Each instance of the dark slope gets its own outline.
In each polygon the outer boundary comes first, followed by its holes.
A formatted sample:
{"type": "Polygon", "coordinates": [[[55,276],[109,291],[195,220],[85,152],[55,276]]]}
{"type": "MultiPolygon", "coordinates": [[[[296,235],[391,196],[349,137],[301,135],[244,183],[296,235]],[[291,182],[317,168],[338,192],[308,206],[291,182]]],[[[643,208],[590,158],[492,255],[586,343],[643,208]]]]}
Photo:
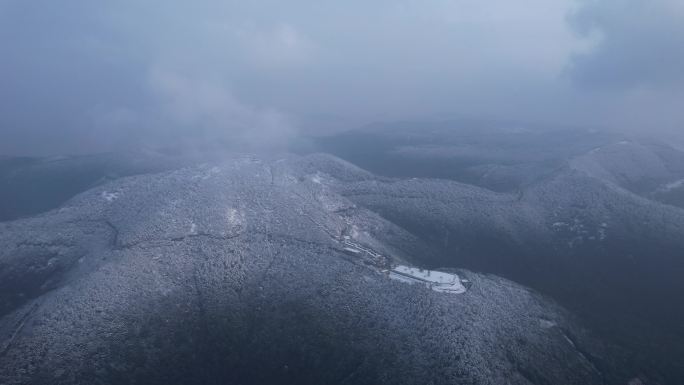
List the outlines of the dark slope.
{"type": "Polygon", "coordinates": [[[122,177],[170,170],[195,163],[199,160],[186,155],[146,151],[123,153],[111,153],[91,155],[37,158],[39,157],[0,157],[0,221],[7,221],[38,214],[56,208],[77,194],[100,184],[122,177]]]}
{"type": "Polygon", "coordinates": [[[458,266],[502,275],[551,295],[582,315],[605,333],[642,356],[643,366],[655,373],[666,373],[663,382],[679,384],[684,375],[684,306],[679,305],[684,294],[684,230],[682,210],[684,206],[684,152],[650,139],[637,139],[603,132],[573,129],[551,129],[501,122],[452,121],[432,123],[414,122],[383,124],[318,139],[319,147],[379,174],[400,178],[395,180],[384,178],[341,184],[338,192],[414,233],[437,250],[424,262],[436,266],[458,266]]]}
{"type": "Polygon", "coordinates": [[[517,122],[470,120],[454,120],[438,122],[416,122],[380,123],[330,136],[320,137],[314,140],[318,150],[336,155],[378,175],[402,178],[418,177],[448,179],[479,186],[501,192],[514,191],[551,174],[570,159],[598,147],[621,140],[619,136],[604,132],[563,127],[553,129],[548,127],[517,122]]]}
{"type": "Polygon", "coordinates": [[[466,294],[440,294],[423,287],[390,280],[386,275],[344,253],[338,237],[342,234],[397,261],[418,260],[431,251],[405,231],[342,198],[327,186],[335,181],[312,165],[321,164],[323,170],[342,172],[349,180],[367,177],[367,173],[325,157],[264,162],[242,157],[219,165],[120,179],[79,195],[59,209],[34,218],[0,224],[0,282],[7,283],[0,292],[0,384],[222,383],[249,384],[277,383],[434,384],[575,384],[624,383],[625,378],[614,377],[613,357],[576,325],[566,311],[531,291],[500,278],[461,271],[472,283],[466,294]]]}
{"type": "Polygon", "coordinates": [[[436,249],[437,259],[423,261],[433,266],[457,266],[502,275],[531,286],[555,297],[624,345],[641,355],[645,367],[666,366],[654,372],[670,373],[672,382],[684,374],[676,368],[684,364],[679,357],[684,357],[684,308],[678,304],[684,289],[684,211],[640,197],[616,185],[575,169],[566,168],[518,193],[504,194],[451,181],[418,179],[386,181],[377,180],[338,184],[338,191],[344,196],[408,230],[436,249]]]}
{"type": "Polygon", "coordinates": [[[582,171],[594,177],[611,182],[637,194],[664,203],[684,208],[684,152],[661,143],[656,143],[629,141],[622,141],[606,146],[599,147],[572,160],[571,167],[582,171]]]}

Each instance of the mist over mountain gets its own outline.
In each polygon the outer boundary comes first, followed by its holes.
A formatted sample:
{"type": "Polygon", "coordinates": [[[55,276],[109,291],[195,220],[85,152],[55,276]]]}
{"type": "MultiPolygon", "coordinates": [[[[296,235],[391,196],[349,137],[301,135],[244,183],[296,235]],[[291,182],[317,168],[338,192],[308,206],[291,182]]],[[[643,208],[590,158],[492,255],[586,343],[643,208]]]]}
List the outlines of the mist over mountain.
{"type": "Polygon", "coordinates": [[[547,126],[571,125],[608,128],[624,132],[658,133],[681,138],[681,78],[682,8],[678,0],[635,1],[527,0],[515,4],[504,0],[471,1],[463,0],[321,3],[261,0],[250,2],[203,0],[191,4],[156,0],[96,4],[83,0],[68,0],[64,2],[3,0],[0,6],[0,114],[0,153],[18,155],[84,154],[135,149],[143,145],[183,145],[197,148],[218,143],[243,149],[280,147],[297,134],[356,128],[375,121],[452,119],[458,117],[539,122],[547,126]]]}
{"type": "Polygon", "coordinates": [[[679,0],[544,0],[324,1],[170,1],[0,0],[0,384],[353,384],[678,385],[684,382],[684,109],[684,7],[679,0]]]}
{"type": "Polygon", "coordinates": [[[226,381],[343,382],[352,375],[359,384],[381,381],[415,383],[430,378],[437,383],[465,382],[562,383],[676,383],[681,375],[683,309],[677,305],[682,286],[684,211],[658,193],[678,189],[684,176],[684,153],[663,143],[631,142],[612,134],[479,127],[470,131],[444,128],[465,122],[440,122],[413,129],[405,123],[310,139],[309,144],[375,169],[379,176],[328,154],[286,155],[267,158],[223,154],[218,158],[195,158],[168,152],[53,158],[4,158],[1,184],[16,191],[3,199],[2,309],[4,382],[29,383],[53,378],[67,384],[93,377],[105,382],[226,381]],[[392,281],[391,274],[403,265],[459,274],[465,294],[433,293],[430,302],[410,311],[406,303],[391,310],[385,307],[405,288],[404,300],[416,301],[431,292],[420,285],[392,281]],[[180,327],[151,316],[185,303],[192,307],[168,317],[193,324],[174,348],[155,342],[180,327]],[[527,286],[522,292],[539,297],[539,311],[521,304],[499,276],[527,286]],[[419,318],[393,337],[380,333],[377,322],[406,319],[407,311],[419,318]],[[436,321],[459,324],[458,334],[433,341],[463,341],[457,346],[435,348],[429,336],[445,334],[436,321]],[[84,366],[78,363],[85,352],[70,346],[81,343],[93,344],[102,357],[84,366]],[[356,305],[374,313],[362,316],[364,324],[347,324],[342,308],[357,314],[356,305]],[[562,366],[530,356],[528,349],[558,356],[562,366]],[[247,303],[225,299],[226,290],[249,293],[247,303]],[[288,340],[278,337],[278,330],[294,322],[299,325],[288,340]],[[449,354],[415,358],[415,351],[448,349],[449,354]],[[69,330],[55,332],[56,322],[92,335],[78,338],[69,330]],[[354,302],[369,289],[383,303],[354,302]],[[415,345],[399,353],[382,350],[396,343],[415,345]],[[51,341],[49,350],[35,350],[36,336],[51,341]],[[353,363],[355,356],[383,357],[380,362],[353,363]],[[341,273],[358,283],[346,282],[347,295],[338,288],[341,273]],[[274,352],[248,353],[262,344],[278,347],[274,352]],[[242,324],[245,316],[261,331],[247,333],[242,324]],[[170,354],[150,361],[149,350],[162,349],[170,354]],[[516,350],[494,348],[515,337],[516,350]],[[436,165],[448,165],[450,172],[435,176],[436,165]],[[34,361],[29,372],[18,370],[28,358],[34,361]],[[115,333],[128,342],[95,337],[115,333]],[[274,285],[272,294],[257,295],[267,285],[274,285]],[[573,370],[566,372],[568,359],[579,360],[573,370]],[[437,300],[446,302],[438,313],[431,308],[437,300]],[[73,301],[83,304],[81,309],[62,308],[73,301]],[[470,350],[473,345],[487,346],[488,352],[470,350]],[[21,205],[39,199],[45,206],[21,205]],[[153,311],[139,301],[158,303],[153,311]],[[85,309],[105,307],[86,317],[85,309]],[[303,283],[318,295],[301,292],[303,283]],[[263,299],[274,301],[266,314],[263,299]],[[447,371],[425,371],[425,367],[440,367],[447,371]],[[465,333],[464,325],[482,325],[465,333]],[[124,375],[132,367],[138,368],[135,375],[124,375]],[[346,338],[360,339],[348,346],[346,338]]]}

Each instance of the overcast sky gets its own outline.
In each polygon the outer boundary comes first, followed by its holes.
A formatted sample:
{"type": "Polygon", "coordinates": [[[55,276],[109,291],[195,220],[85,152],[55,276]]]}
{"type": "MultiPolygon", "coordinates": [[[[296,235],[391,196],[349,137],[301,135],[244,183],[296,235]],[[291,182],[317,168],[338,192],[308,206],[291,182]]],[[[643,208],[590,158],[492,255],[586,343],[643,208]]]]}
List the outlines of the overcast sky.
{"type": "Polygon", "coordinates": [[[299,132],[344,127],[354,128],[364,122],[467,116],[608,127],[629,130],[677,132],[684,118],[684,2],[680,0],[351,0],[229,1],[120,0],[107,2],[87,0],[0,0],[0,153],[94,152],[127,146],[209,140],[237,143],[241,146],[274,145],[299,132]]]}

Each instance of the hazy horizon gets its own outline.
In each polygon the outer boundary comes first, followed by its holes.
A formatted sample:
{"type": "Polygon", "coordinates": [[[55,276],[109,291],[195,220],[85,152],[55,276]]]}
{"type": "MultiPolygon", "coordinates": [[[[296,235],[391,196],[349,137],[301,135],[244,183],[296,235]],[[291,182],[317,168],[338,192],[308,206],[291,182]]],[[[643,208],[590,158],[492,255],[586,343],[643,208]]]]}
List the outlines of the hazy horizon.
{"type": "Polygon", "coordinates": [[[0,85],[0,154],[43,154],[100,152],[148,145],[230,143],[242,148],[275,148],[296,135],[357,128],[371,122],[472,117],[542,123],[551,126],[583,126],[672,137],[680,132],[684,56],[680,48],[684,42],[684,7],[676,0],[639,1],[635,0],[596,1],[582,0],[508,2],[503,0],[418,2],[411,0],[372,2],[278,2],[263,0],[247,3],[211,0],[190,3],[129,0],[106,4],[75,0],[61,2],[0,0],[0,85]]]}
{"type": "Polygon", "coordinates": [[[200,0],[192,2],[152,0],[0,0],[0,384],[388,384],[509,384],[684,385],[684,101],[684,0],[410,0],[350,1],[200,0]]]}

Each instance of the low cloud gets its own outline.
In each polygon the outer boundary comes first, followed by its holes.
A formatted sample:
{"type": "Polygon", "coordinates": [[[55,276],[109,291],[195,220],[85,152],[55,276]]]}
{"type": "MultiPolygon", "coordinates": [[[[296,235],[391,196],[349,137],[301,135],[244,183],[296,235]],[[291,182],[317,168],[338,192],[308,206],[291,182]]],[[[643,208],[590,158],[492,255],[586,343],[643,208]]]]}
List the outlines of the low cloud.
{"type": "Polygon", "coordinates": [[[206,80],[184,77],[179,74],[158,69],[150,71],[149,84],[152,95],[156,96],[154,107],[159,123],[166,129],[155,134],[155,139],[162,139],[158,135],[170,134],[172,141],[179,138],[182,143],[194,146],[205,147],[216,145],[245,150],[282,149],[296,132],[288,117],[273,109],[263,109],[247,105],[241,102],[227,89],[215,83],[206,80]]]}
{"type": "Polygon", "coordinates": [[[684,81],[684,21],[684,3],[680,0],[582,0],[577,10],[569,18],[570,23],[582,37],[595,36],[599,39],[594,49],[574,56],[569,67],[571,78],[583,87],[593,88],[616,89],[651,88],[681,91],[684,81]]]}
{"type": "Polygon", "coordinates": [[[680,0],[518,0],[439,0],[427,2],[417,0],[324,2],[260,0],[248,1],[200,0],[190,3],[159,0],[102,2],[86,0],[0,0],[0,154],[80,153],[113,150],[129,147],[182,144],[196,146],[227,144],[246,149],[278,147],[302,131],[295,127],[306,127],[307,133],[344,128],[356,128],[370,121],[438,119],[465,117],[543,122],[553,125],[609,126],[625,130],[680,129],[684,58],[680,47],[684,45],[683,7],[680,0]]]}
{"type": "Polygon", "coordinates": [[[305,65],[310,61],[314,50],[314,45],[312,41],[301,33],[297,28],[290,24],[281,23],[266,29],[259,29],[252,26],[245,26],[233,31],[251,63],[256,66],[267,69],[271,68],[294,67],[305,65]]]}

